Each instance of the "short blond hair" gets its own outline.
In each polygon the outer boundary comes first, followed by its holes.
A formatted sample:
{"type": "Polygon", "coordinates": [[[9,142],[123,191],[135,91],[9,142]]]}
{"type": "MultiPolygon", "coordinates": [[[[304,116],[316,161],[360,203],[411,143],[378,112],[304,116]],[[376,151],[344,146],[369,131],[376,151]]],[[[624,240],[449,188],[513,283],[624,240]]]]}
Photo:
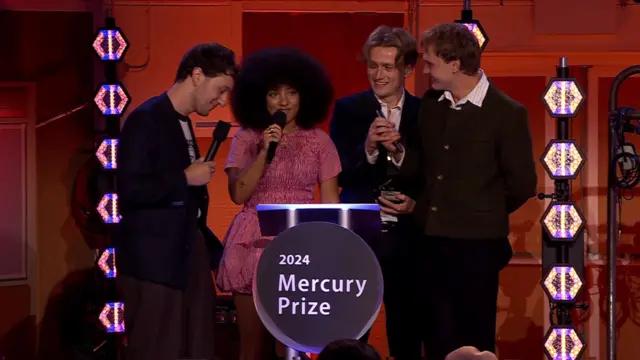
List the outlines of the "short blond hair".
{"type": "Polygon", "coordinates": [[[417,43],[412,34],[403,28],[393,28],[383,25],[375,29],[369,36],[363,47],[363,58],[368,61],[369,59],[371,49],[375,47],[392,47],[397,49],[396,65],[411,66],[415,66],[418,56],[417,43]]]}

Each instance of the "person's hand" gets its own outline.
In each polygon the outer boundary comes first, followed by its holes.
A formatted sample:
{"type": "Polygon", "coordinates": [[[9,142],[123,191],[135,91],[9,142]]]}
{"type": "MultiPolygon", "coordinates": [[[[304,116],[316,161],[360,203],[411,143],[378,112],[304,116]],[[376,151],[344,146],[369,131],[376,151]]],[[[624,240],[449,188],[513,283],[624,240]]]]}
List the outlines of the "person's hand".
{"type": "Polygon", "coordinates": [[[395,143],[401,139],[400,135],[397,131],[393,130],[393,133],[390,140],[384,141],[381,143],[388,152],[392,154],[402,151],[402,147],[400,146],[396,146],[395,143]]]}
{"type": "Polygon", "coordinates": [[[192,164],[184,171],[188,184],[192,186],[197,186],[206,185],[210,181],[213,174],[215,170],[215,163],[212,161],[208,162],[204,162],[204,158],[201,158],[192,164]]]}
{"type": "Polygon", "coordinates": [[[389,152],[396,152],[398,149],[392,143],[400,139],[400,136],[391,122],[381,117],[377,117],[371,124],[365,144],[365,149],[368,154],[373,153],[377,148],[377,143],[382,143],[389,152]]]}
{"type": "Polygon", "coordinates": [[[392,215],[396,215],[409,214],[413,212],[415,205],[415,201],[409,197],[403,194],[396,194],[395,197],[398,200],[395,203],[388,200],[381,196],[377,198],[380,206],[381,211],[386,214],[392,215]]]}
{"type": "Polygon", "coordinates": [[[263,146],[264,150],[267,150],[271,142],[276,142],[277,144],[280,140],[282,136],[282,130],[279,125],[274,124],[270,126],[263,132],[263,146]]]}

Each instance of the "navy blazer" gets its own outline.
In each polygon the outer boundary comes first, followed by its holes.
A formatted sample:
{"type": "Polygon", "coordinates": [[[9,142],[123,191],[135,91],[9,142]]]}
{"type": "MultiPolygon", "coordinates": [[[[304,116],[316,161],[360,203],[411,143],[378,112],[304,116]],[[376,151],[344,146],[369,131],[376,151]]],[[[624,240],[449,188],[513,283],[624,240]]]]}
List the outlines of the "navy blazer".
{"type": "MultiPolygon", "coordinates": [[[[191,163],[187,142],[180,124],[181,115],[175,111],[166,93],[146,101],[131,113],[124,124],[118,146],[117,188],[122,219],[114,238],[117,249],[117,265],[120,273],[141,280],[153,282],[180,289],[184,289],[189,272],[189,255],[194,246],[198,230],[203,234],[210,254],[212,268],[216,268],[223,250],[221,243],[206,225],[208,205],[208,192],[206,186],[188,186],[184,171],[191,163]],[[198,219],[198,209],[202,213],[198,219]]],[[[192,139],[196,138],[189,120],[192,139]]],[[[200,156],[196,143],[196,156],[200,156]]]]}
{"type": "MultiPolygon", "coordinates": [[[[372,90],[367,90],[337,100],[334,109],[330,125],[330,135],[336,146],[341,160],[342,170],[338,179],[339,185],[342,189],[340,199],[342,203],[373,203],[376,199],[376,191],[387,178],[387,162],[385,154],[381,152],[376,163],[372,165],[367,160],[364,145],[371,125],[381,107],[372,90]]],[[[405,90],[405,95],[399,131],[403,138],[410,131],[415,131],[419,113],[420,99],[405,90]]],[[[408,188],[400,189],[410,195],[412,191],[408,188]]]]}

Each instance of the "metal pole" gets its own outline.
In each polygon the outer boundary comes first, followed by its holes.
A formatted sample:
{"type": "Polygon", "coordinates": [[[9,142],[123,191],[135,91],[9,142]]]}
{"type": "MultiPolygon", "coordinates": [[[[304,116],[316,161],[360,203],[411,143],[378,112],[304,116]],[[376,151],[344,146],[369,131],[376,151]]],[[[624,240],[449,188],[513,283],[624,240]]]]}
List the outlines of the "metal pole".
{"type": "Polygon", "coordinates": [[[298,351],[295,350],[295,349],[288,347],[286,347],[285,350],[285,360],[300,360],[300,357],[298,351]]]}
{"type": "MultiPolygon", "coordinates": [[[[560,140],[567,140],[569,137],[569,117],[561,117],[557,119],[557,138],[560,140]]],[[[569,76],[568,60],[567,57],[561,57],[557,69],[556,73],[558,78],[568,78],[569,76]]],[[[562,183],[567,183],[568,185],[568,180],[558,180],[555,184],[562,183]]]]}
{"type": "Polygon", "coordinates": [[[607,242],[607,323],[606,329],[607,339],[607,359],[612,360],[616,359],[616,294],[616,252],[617,236],[616,232],[617,214],[617,187],[614,179],[616,170],[615,169],[616,164],[612,163],[618,147],[617,138],[617,117],[611,119],[609,126],[609,139],[608,156],[611,168],[608,175],[607,210],[607,221],[608,225],[607,242]]]}
{"type": "Polygon", "coordinates": [[[608,277],[607,292],[607,360],[617,360],[616,337],[616,273],[617,247],[618,237],[616,225],[617,225],[618,190],[615,180],[617,164],[613,163],[618,147],[618,136],[623,130],[624,121],[623,117],[618,110],[618,94],[620,86],[625,80],[633,75],[640,73],[640,65],[635,65],[627,68],[620,72],[614,80],[610,90],[609,103],[609,145],[608,149],[609,165],[608,183],[607,204],[607,224],[608,228],[607,235],[607,273],[608,277]]]}
{"type": "MultiPolygon", "coordinates": [[[[571,309],[574,304],[557,304],[557,321],[559,325],[570,325],[572,320],[571,317],[571,309]]],[[[558,195],[557,200],[562,201],[570,201],[569,180],[563,179],[554,181],[555,189],[555,193],[558,195]]],[[[569,117],[559,117],[557,120],[557,134],[556,136],[558,140],[569,140],[569,117]]],[[[569,263],[569,244],[562,242],[564,243],[558,243],[556,250],[556,258],[563,264],[569,263]]],[[[569,77],[568,57],[560,57],[556,72],[556,76],[561,79],[564,79],[569,77]]]]}

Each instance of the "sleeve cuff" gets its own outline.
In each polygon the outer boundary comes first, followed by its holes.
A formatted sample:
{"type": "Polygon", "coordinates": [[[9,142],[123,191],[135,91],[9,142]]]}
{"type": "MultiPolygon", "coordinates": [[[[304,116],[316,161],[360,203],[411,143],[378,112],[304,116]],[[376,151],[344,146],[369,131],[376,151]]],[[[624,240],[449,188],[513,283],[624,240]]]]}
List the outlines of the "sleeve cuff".
{"type": "Polygon", "coordinates": [[[399,168],[401,167],[406,154],[404,147],[401,145],[400,144],[400,149],[402,153],[401,152],[401,157],[399,161],[396,161],[395,155],[391,157],[392,162],[395,166],[399,168]]]}
{"type": "Polygon", "coordinates": [[[377,160],[379,155],[379,151],[377,149],[370,153],[366,152],[366,149],[365,151],[368,163],[371,164],[375,164],[377,160]]]}

